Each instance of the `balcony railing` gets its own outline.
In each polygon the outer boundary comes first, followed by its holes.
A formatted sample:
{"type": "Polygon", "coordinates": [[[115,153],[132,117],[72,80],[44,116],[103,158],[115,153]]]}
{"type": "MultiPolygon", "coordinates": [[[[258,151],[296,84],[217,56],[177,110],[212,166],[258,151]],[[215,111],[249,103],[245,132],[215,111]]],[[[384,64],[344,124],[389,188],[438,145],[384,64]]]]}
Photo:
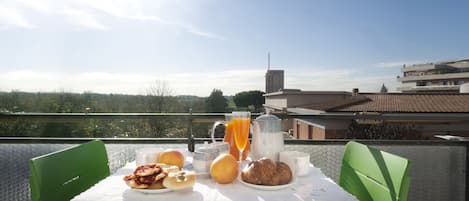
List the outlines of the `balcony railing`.
{"type": "MultiPolygon", "coordinates": [[[[468,172],[469,160],[469,143],[465,141],[381,141],[360,140],[358,141],[410,159],[412,163],[410,169],[411,185],[409,195],[409,200],[424,200],[459,201],[468,200],[469,176],[468,172]]],[[[134,113],[130,114],[31,114],[0,114],[0,121],[13,118],[29,121],[81,121],[85,119],[159,119],[164,120],[168,117],[174,117],[183,118],[187,123],[187,128],[186,138],[103,138],[108,152],[111,171],[115,171],[126,163],[135,160],[135,150],[142,147],[155,146],[166,148],[176,148],[191,151],[205,141],[210,141],[206,138],[196,138],[197,134],[193,133],[190,128],[196,123],[211,123],[216,120],[225,118],[223,114],[164,114],[152,113],[138,114],[134,113]]],[[[45,154],[96,138],[42,138],[20,137],[0,137],[1,169],[0,176],[4,182],[0,182],[0,200],[29,200],[29,171],[28,162],[30,158],[45,154]]],[[[348,140],[326,140],[322,141],[304,140],[286,140],[286,150],[299,150],[310,154],[312,163],[335,181],[338,181],[344,147],[348,140]]],[[[312,115],[286,115],[281,118],[304,118],[312,115]]]]}
{"type": "Polygon", "coordinates": [[[447,90],[451,90],[455,91],[459,90],[460,86],[461,85],[433,85],[429,86],[409,86],[397,87],[397,90],[400,91],[436,91],[447,90]]]}
{"type": "Polygon", "coordinates": [[[398,81],[401,82],[415,81],[424,80],[435,80],[439,79],[441,80],[448,79],[452,79],[465,78],[469,77],[469,72],[460,72],[456,73],[450,73],[440,74],[422,75],[412,75],[398,78],[398,81]]]}

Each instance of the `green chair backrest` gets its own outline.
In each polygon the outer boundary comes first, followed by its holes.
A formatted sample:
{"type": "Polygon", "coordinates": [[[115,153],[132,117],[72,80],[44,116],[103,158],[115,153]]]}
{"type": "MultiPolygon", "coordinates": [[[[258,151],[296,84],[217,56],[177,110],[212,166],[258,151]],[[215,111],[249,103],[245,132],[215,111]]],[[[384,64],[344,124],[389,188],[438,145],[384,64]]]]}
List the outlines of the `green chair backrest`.
{"type": "Polygon", "coordinates": [[[410,165],[410,161],[406,159],[377,149],[352,141],[347,143],[342,162],[339,184],[341,186],[347,191],[355,196],[361,201],[406,201],[410,182],[410,178],[408,175],[408,170],[410,165]]]}
{"type": "Polygon", "coordinates": [[[31,173],[30,179],[31,201],[63,201],[72,199],[75,196],[84,191],[104,178],[110,175],[106,150],[103,142],[96,140],[90,142],[56,152],[34,158],[31,159],[29,164],[31,173]]]}

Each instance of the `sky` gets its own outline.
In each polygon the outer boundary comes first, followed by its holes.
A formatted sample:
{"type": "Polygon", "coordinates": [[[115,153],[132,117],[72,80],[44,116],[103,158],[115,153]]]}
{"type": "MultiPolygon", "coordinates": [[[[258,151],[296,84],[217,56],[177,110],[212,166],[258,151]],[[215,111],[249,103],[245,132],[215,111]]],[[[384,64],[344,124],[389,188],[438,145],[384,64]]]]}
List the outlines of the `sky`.
{"type": "Polygon", "coordinates": [[[271,54],[271,69],[283,69],[285,73],[285,88],[320,91],[325,90],[350,91],[354,88],[369,92],[379,91],[383,83],[393,92],[399,84],[396,79],[403,64],[422,63],[465,58],[469,57],[468,1],[413,1],[397,0],[389,1],[363,0],[347,1],[324,0],[286,1],[264,0],[57,0],[0,0],[0,91],[52,92],[56,91],[134,94],[146,94],[148,89],[164,81],[173,95],[187,95],[208,96],[213,89],[221,89],[225,95],[233,95],[240,91],[265,89],[264,77],[267,67],[267,52],[271,54]]]}

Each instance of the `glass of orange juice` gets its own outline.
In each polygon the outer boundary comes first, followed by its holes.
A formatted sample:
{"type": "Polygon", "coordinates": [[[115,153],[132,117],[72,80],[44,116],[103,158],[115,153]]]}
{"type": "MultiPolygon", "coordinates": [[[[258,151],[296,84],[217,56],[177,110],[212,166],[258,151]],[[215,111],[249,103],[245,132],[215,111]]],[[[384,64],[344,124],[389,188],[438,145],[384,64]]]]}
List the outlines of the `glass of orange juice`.
{"type": "Polygon", "coordinates": [[[241,163],[242,159],[242,154],[248,142],[249,132],[250,120],[250,116],[251,116],[250,112],[241,112],[235,111],[237,112],[232,112],[232,118],[231,122],[232,130],[235,140],[236,146],[240,152],[239,156],[239,160],[241,163]]]}

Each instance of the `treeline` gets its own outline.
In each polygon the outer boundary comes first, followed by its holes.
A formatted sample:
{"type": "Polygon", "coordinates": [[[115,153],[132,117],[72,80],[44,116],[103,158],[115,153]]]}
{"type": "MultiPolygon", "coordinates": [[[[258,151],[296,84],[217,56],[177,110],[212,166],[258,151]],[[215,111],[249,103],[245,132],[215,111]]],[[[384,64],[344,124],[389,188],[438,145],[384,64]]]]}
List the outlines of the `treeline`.
{"type": "MultiPolygon", "coordinates": [[[[232,97],[224,97],[222,90],[214,89],[209,97],[185,96],[171,96],[166,87],[157,87],[149,90],[147,95],[100,94],[87,92],[83,93],[69,93],[65,92],[53,93],[30,93],[17,91],[7,92],[0,92],[0,113],[42,112],[47,113],[138,113],[142,112],[163,113],[169,113],[198,112],[228,112],[240,109],[261,112],[263,102],[263,92],[257,91],[241,92],[232,97]],[[253,95],[257,97],[244,97],[253,95]]],[[[182,137],[186,137],[188,124],[186,118],[172,118],[132,119],[95,119],[91,118],[81,119],[56,119],[49,121],[42,119],[11,119],[1,118],[0,123],[0,136],[56,137],[182,137]]],[[[202,123],[193,125],[192,129],[196,137],[208,137],[208,131],[211,125],[202,123]]]]}
{"type": "Polygon", "coordinates": [[[132,112],[187,112],[191,107],[193,111],[202,112],[206,111],[204,102],[206,98],[202,98],[194,96],[164,96],[142,95],[105,94],[87,93],[69,93],[65,92],[57,93],[31,93],[14,91],[12,92],[0,92],[0,111],[7,112],[33,112],[56,113],[71,113],[94,112],[100,113],[105,112],[115,113],[132,112]]]}

